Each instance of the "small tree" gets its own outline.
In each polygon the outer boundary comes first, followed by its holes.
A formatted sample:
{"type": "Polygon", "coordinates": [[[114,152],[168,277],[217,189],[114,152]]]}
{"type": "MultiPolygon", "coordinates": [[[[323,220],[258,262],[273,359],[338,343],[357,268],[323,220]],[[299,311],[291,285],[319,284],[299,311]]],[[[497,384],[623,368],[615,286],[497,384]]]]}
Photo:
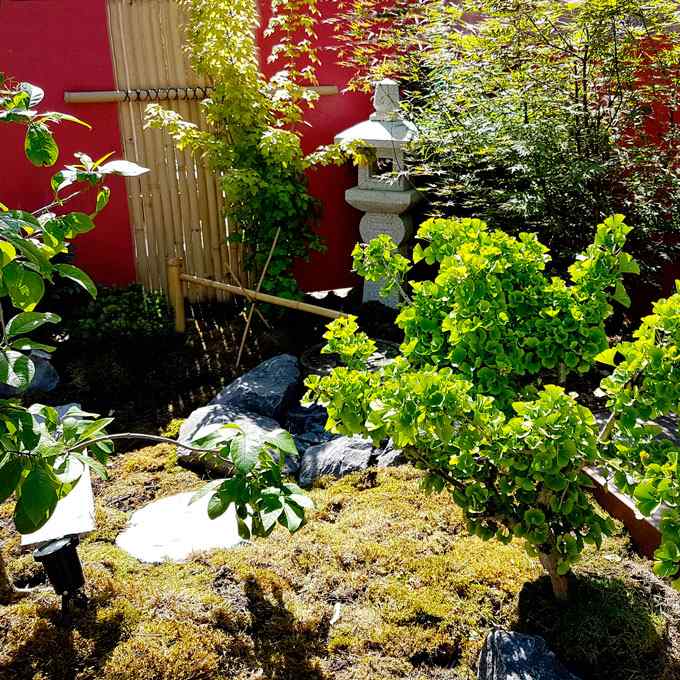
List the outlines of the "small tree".
{"type": "Polygon", "coordinates": [[[536,231],[561,264],[567,263],[593,239],[593,227],[608,215],[621,212],[637,227],[627,247],[641,264],[648,279],[677,252],[666,234],[679,232],[680,174],[677,115],[680,92],[677,78],[680,50],[678,3],[668,0],[585,0],[565,3],[560,0],[460,1],[349,0],[337,29],[342,39],[341,60],[357,74],[356,86],[385,74],[400,77],[409,93],[409,114],[419,128],[419,139],[412,147],[410,170],[440,213],[480,217],[515,234],[524,229],[536,231]]]}
{"type": "MultiPolygon", "coordinates": [[[[108,156],[97,161],[78,153],[78,162],[54,174],[51,183],[55,201],[33,213],[10,209],[0,203],[0,382],[22,394],[36,375],[30,352],[37,349],[50,352],[56,348],[31,339],[28,334],[44,325],[60,322],[58,315],[34,311],[44,295],[46,281],[51,283],[56,275],[76,282],[94,297],[97,290],[88,275],[73,265],[60,263],[54,259],[68,252],[71,239],[94,228],[94,218],[107,204],[110,192],[103,183],[108,175],[139,176],[148,170],[127,161],[108,161],[108,156]],[[61,211],[67,201],[92,190],[97,191],[93,213],[61,211]],[[5,308],[11,305],[18,312],[6,321],[5,308]]],[[[73,407],[62,416],[52,407],[36,404],[27,409],[19,398],[0,400],[0,503],[15,496],[14,523],[19,533],[30,533],[42,527],[52,515],[60,499],[64,498],[79,481],[85,464],[105,479],[107,458],[113,449],[113,441],[122,437],[176,443],[168,438],[134,433],[106,434],[105,429],[112,421],[73,407]]],[[[196,434],[200,454],[219,457],[230,469],[230,479],[213,481],[197,495],[211,494],[207,513],[212,519],[223,513],[234,503],[241,537],[268,536],[277,524],[295,532],[304,522],[305,509],[312,504],[297,486],[283,477],[284,457],[298,455],[292,437],[283,430],[272,433],[266,442],[252,442],[240,428],[228,425],[208,428],[196,434]]],[[[34,85],[5,83],[0,79],[0,121],[26,125],[25,153],[34,165],[52,166],[57,162],[58,149],[49,125],[63,120],[86,124],[65,113],[40,113],[36,109],[44,93],[34,85]]],[[[14,591],[0,551],[0,602],[8,601],[14,591]]]]}
{"type": "MultiPolygon", "coordinates": [[[[94,218],[108,203],[110,192],[103,182],[110,175],[136,175],[147,171],[127,161],[109,161],[107,157],[94,161],[84,154],[77,154],[77,162],[56,173],[52,179],[53,202],[33,212],[13,210],[0,203],[0,382],[20,395],[28,388],[35,374],[31,350],[52,352],[55,348],[31,339],[28,334],[46,324],[59,323],[59,317],[52,313],[34,311],[45,293],[45,283],[60,277],[74,281],[94,297],[96,289],[89,276],[75,266],[58,261],[75,237],[94,228],[94,218]],[[61,209],[69,200],[91,191],[96,193],[93,212],[65,212],[61,209]],[[10,307],[15,308],[9,319],[5,315],[10,307]]],[[[111,421],[73,409],[61,420],[54,408],[37,405],[26,409],[19,398],[0,400],[0,503],[15,494],[14,524],[21,533],[36,531],[52,515],[58,501],[71,491],[80,478],[80,468],[71,464],[74,457],[104,475],[103,463],[112,446],[106,441],[93,441],[86,453],[79,444],[99,435],[111,421]]],[[[0,122],[23,125],[26,129],[24,150],[28,160],[35,166],[54,166],[60,153],[49,126],[66,121],[90,127],[71,115],[57,112],[40,112],[36,108],[43,99],[43,90],[28,83],[13,84],[0,75],[0,122]]],[[[0,557],[0,595],[6,597],[12,590],[3,562],[0,557]]]]}
{"type": "Polygon", "coordinates": [[[165,130],[181,149],[187,149],[206,162],[219,179],[225,200],[225,216],[232,226],[229,242],[243,244],[245,268],[253,274],[262,270],[277,233],[278,237],[262,289],[288,298],[300,294],[292,272],[295,258],[307,259],[311,251],[323,251],[323,243],[313,229],[320,210],[318,202],[309,192],[306,171],[316,166],[344,163],[347,157],[362,158],[362,150],[358,144],[323,147],[306,156],[301,148],[305,113],[319,97],[312,87],[317,84],[316,68],[319,62],[316,47],[319,12],[316,0],[273,0],[272,17],[264,33],[278,41],[264,58],[280,67],[269,79],[260,70],[260,48],[257,41],[260,16],[256,0],[179,0],[187,17],[186,48],[195,71],[204,76],[214,89],[202,103],[202,110],[208,125],[206,131],[184,119],[176,112],[154,104],[147,106],[148,126],[165,130]]]}
{"type": "MultiPolygon", "coordinates": [[[[628,301],[620,276],[638,271],[634,261],[623,249],[629,228],[618,215],[599,225],[595,241],[570,268],[568,280],[546,274],[547,250],[533,234],[523,233],[516,239],[477,220],[429,220],[417,234],[426,244],[417,246],[413,258],[438,266],[434,279],[414,283],[396,321],[406,335],[397,361],[375,372],[357,369],[373,351],[373,343],[357,331],[354,321],[339,320],[329,325],[329,348],[351,362],[352,368],[337,368],[327,377],[309,376],[309,399],[328,407],[330,431],[371,436],[376,443],[390,436],[412,462],[427,471],[426,489],[448,489],[463,510],[474,535],[506,541],[523,537],[531,554],[537,554],[550,576],[556,597],[567,597],[567,574],[588,541],[597,545],[611,530],[611,522],[596,511],[588,493],[591,483],[583,468],[605,464],[609,449],[599,446],[594,415],[560,385],[573,373],[588,371],[607,344],[603,323],[612,310],[609,300],[628,301]]],[[[410,265],[386,236],[355,250],[355,269],[370,280],[385,279],[387,288],[407,286],[404,279],[410,265]]]]}

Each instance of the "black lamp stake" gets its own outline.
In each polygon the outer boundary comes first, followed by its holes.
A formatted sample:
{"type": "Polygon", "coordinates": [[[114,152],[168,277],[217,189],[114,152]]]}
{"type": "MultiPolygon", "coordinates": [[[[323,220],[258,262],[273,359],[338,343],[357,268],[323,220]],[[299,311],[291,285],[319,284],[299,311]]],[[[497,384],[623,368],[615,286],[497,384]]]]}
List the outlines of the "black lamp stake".
{"type": "Polygon", "coordinates": [[[62,611],[65,615],[69,613],[72,605],[85,606],[87,602],[87,598],[83,590],[85,583],[82,567],[77,551],[79,537],[74,535],[52,540],[33,551],[34,559],[43,564],[50,582],[56,593],[62,597],[62,611]]]}

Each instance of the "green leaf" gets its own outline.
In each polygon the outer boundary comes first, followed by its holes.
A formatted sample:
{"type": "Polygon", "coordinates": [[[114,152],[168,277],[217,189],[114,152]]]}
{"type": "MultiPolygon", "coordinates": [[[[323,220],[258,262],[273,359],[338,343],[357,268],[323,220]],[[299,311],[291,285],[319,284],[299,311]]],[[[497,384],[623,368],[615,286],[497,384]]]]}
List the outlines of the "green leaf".
{"type": "Polygon", "coordinates": [[[35,165],[41,167],[46,167],[53,166],[57,161],[59,154],[59,150],[50,130],[44,123],[31,123],[28,127],[26,134],[24,147],[27,158],[35,165]]]}
{"type": "Polygon", "coordinates": [[[658,506],[660,502],[657,493],[655,485],[649,480],[644,480],[636,486],[633,494],[637,505],[641,513],[647,516],[651,515],[658,506]]]}
{"type": "Polygon", "coordinates": [[[544,524],[546,520],[545,515],[540,509],[530,509],[524,512],[524,520],[526,524],[530,526],[534,525],[538,526],[544,524]]]}
{"type": "Polygon", "coordinates": [[[60,122],[65,121],[75,123],[92,130],[92,126],[86,122],[70,114],[61,112],[44,112],[40,114],[39,120],[49,122],[60,122]]]}
{"type": "Polygon", "coordinates": [[[612,296],[613,299],[623,306],[627,308],[630,306],[631,302],[630,298],[628,295],[622,282],[618,281],[616,285],[615,290],[612,296]]]}
{"type": "Polygon", "coordinates": [[[12,338],[16,336],[26,334],[48,323],[55,324],[62,320],[58,315],[51,313],[22,312],[11,319],[8,323],[6,329],[6,334],[8,338],[12,338]]]}
{"type": "Polygon", "coordinates": [[[20,391],[24,391],[30,384],[35,374],[35,366],[28,356],[19,352],[11,350],[0,352],[0,382],[20,391]]]}
{"type": "Polygon", "coordinates": [[[304,510],[297,505],[286,502],[285,497],[283,500],[283,517],[280,522],[292,533],[298,530],[304,521],[304,510]]]}
{"type": "Polygon", "coordinates": [[[28,94],[28,107],[33,108],[37,106],[44,98],[44,91],[39,87],[27,82],[22,82],[19,86],[20,90],[28,94]]]}
{"type": "Polygon", "coordinates": [[[99,171],[104,174],[112,174],[127,177],[136,177],[149,172],[149,169],[138,165],[129,161],[123,160],[116,160],[103,164],[99,169],[99,171]]]}
{"type": "Polygon", "coordinates": [[[15,247],[11,244],[5,241],[0,241],[0,269],[16,258],[16,251],[15,247]]]}
{"type": "Polygon", "coordinates": [[[680,570],[680,564],[675,562],[663,561],[657,561],[653,566],[653,570],[656,575],[662,578],[669,578],[675,576],[680,570]]]}
{"type": "Polygon", "coordinates": [[[42,277],[35,272],[26,268],[15,261],[8,264],[2,271],[2,275],[4,283],[8,290],[13,305],[18,308],[27,311],[32,311],[44,295],[45,287],[42,277]]]}
{"type": "Polygon", "coordinates": [[[0,504],[12,495],[19,483],[24,468],[22,462],[18,459],[10,456],[0,468],[0,504]]]}
{"type": "Polygon", "coordinates": [[[98,213],[105,208],[109,201],[111,192],[108,187],[104,186],[98,191],[96,201],[96,212],[98,213]]]}
{"type": "Polygon", "coordinates": [[[105,465],[101,461],[94,458],[83,452],[77,451],[69,454],[94,471],[101,479],[106,480],[109,478],[108,472],[105,465]]]}
{"type": "Polygon", "coordinates": [[[246,473],[253,469],[257,463],[259,459],[260,448],[244,433],[239,433],[231,440],[230,449],[230,457],[237,471],[241,473],[246,473]]]}
{"type": "Polygon", "coordinates": [[[10,342],[9,346],[13,349],[21,351],[25,351],[38,350],[50,353],[56,350],[55,346],[38,342],[28,338],[20,338],[10,342]]]}
{"type": "Polygon", "coordinates": [[[260,514],[261,522],[265,532],[269,532],[277,522],[281,516],[284,510],[282,501],[280,496],[272,496],[263,496],[262,507],[260,514]]]}
{"type": "Polygon", "coordinates": [[[101,433],[109,425],[113,422],[114,418],[102,418],[87,424],[79,434],[80,441],[85,441],[101,433]]]}
{"type": "Polygon", "coordinates": [[[55,269],[59,275],[75,282],[83,288],[94,298],[96,298],[97,294],[96,286],[90,277],[80,269],[72,265],[64,264],[56,264],[55,269]]]}
{"type": "Polygon", "coordinates": [[[223,480],[219,479],[218,480],[214,480],[206,484],[194,494],[191,497],[188,504],[190,505],[198,501],[210,493],[214,492],[223,482],[223,480]]]}
{"type": "Polygon", "coordinates": [[[38,466],[31,470],[21,486],[19,499],[15,511],[15,523],[20,533],[29,533],[35,531],[45,524],[54,511],[58,501],[58,496],[56,487],[58,483],[55,479],[45,468],[38,466]],[[16,519],[20,519],[19,524],[16,519]]]}
{"type": "Polygon", "coordinates": [[[72,238],[81,234],[87,233],[95,228],[95,224],[90,216],[81,212],[73,212],[58,218],[64,227],[66,238],[72,238]]]}
{"type": "Polygon", "coordinates": [[[314,508],[314,503],[311,498],[303,494],[293,494],[287,497],[288,501],[297,505],[304,509],[310,509],[314,508]]]}
{"type": "Polygon", "coordinates": [[[298,451],[293,438],[290,433],[285,430],[277,430],[273,435],[269,435],[266,440],[266,442],[288,455],[294,458],[298,458],[298,451]]]}
{"type": "Polygon", "coordinates": [[[627,273],[634,274],[640,274],[640,268],[638,264],[629,253],[623,252],[619,256],[619,271],[623,274],[627,273]]]}
{"type": "Polygon", "coordinates": [[[207,511],[210,519],[215,519],[225,513],[231,503],[231,502],[218,493],[215,493],[209,500],[207,511]]]}
{"type": "Polygon", "coordinates": [[[618,350],[616,347],[612,347],[605,350],[601,352],[595,356],[595,361],[608,365],[612,366],[616,366],[615,360],[618,350]]]}

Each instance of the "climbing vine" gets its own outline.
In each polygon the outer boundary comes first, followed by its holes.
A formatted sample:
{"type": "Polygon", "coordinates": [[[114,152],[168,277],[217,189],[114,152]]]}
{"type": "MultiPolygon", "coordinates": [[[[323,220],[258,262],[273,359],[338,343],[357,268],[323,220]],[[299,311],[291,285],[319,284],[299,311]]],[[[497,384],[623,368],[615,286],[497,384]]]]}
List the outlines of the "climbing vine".
{"type": "Polygon", "coordinates": [[[287,297],[295,296],[297,287],[291,271],[294,259],[322,249],[322,242],[312,229],[320,208],[309,192],[305,171],[311,163],[302,152],[300,127],[306,109],[314,104],[318,94],[308,86],[315,86],[318,57],[314,48],[319,13],[316,0],[275,0],[272,4],[272,16],[264,36],[278,40],[271,50],[267,60],[280,68],[268,79],[259,69],[257,34],[260,21],[255,0],[179,0],[187,16],[186,44],[194,69],[209,80],[215,90],[201,105],[209,128],[203,131],[174,112],[153,104],[147,108],[148,126],[165,129],[174,139],[178,147],[202,156],[220,179],[226,202],[227,218],[237,227],[229,241],[243,244],[246,268],[253,273],[262,269],[276,234],[280,232],[262,289],[287,297]]]}

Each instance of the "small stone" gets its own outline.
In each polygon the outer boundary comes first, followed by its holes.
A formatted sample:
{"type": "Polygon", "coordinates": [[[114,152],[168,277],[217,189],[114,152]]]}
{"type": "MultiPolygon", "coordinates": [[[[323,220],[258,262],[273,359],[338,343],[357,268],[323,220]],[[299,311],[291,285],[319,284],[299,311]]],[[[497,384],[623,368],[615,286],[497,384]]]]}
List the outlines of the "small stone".
{"type": "Polygon", "coordinates": [[[336,477],[340,477],[369,467],[374,453],[371,441],[358,436],[349,437],[343,436],[334,439],[326,443],[308,448],[303,455],[300,467],[298,481],[303,486],[310,486],[316,480],[323,476],[330,475],[336,477]]]}
{"type": "MultiPolygon", "coordinates": [[[[231,407],[220,404],[214,404],[197,409],[185,420],[180,429],[178,439],[178,460],[182,464],[199,467],[218,475],[225,475],[231,466],[219,457],[198,453],[182,447],[182,444],[190,445],[197,432],[205,427],[215,424],[237,424],[245,433],[247,438],[251,440],[254,446],[262,446],[266,439],[276,432],[282,431],[279,423],[273,419],[254,413],[241,412],[231,407]]],[[[289,475],[295,475],[299,466],[299,462],[287,457],[284,472],[289,475]]]]}
{"type": "Polygon", "coordinates": [[[298,395],[301,375],[297,358],[291,355],[284,354],[269,359],[237,379],[221,391],[210,403],[228,406],[237,411],[259,414],[282,422],[288,408],[298,395]]]}
{"type": "Polygon", "coordinates": [[[488,634],[481,653],[477,676],[478,680],[579,680],[576,676],[570,673],[557,659],[555,655],[548,647],[544,639],[540,637],[497,629],[488,634]]]}
{"type": "Polygon", "coordinates": [[[231,505],[224,514],[212,521],[209,517],[207,511],[210,494],[204,496],[190,505],[194,492],[187,492],[160,499],[133,513],[127,528],[116,538],[116,545],[142,562],[151,563],[186,560],[191,554],[217,549],[233,548],[243,542],[238,534],[235,507],[231,505]]]}
{"type": "Polygon", "coordinates": [[[400,449],[395,448],[392,440],[390,439],[385,449],[377,455],[376,462],[377,467],[383,468],[402,465],[407,462],[405,457],[400,449]]]}

